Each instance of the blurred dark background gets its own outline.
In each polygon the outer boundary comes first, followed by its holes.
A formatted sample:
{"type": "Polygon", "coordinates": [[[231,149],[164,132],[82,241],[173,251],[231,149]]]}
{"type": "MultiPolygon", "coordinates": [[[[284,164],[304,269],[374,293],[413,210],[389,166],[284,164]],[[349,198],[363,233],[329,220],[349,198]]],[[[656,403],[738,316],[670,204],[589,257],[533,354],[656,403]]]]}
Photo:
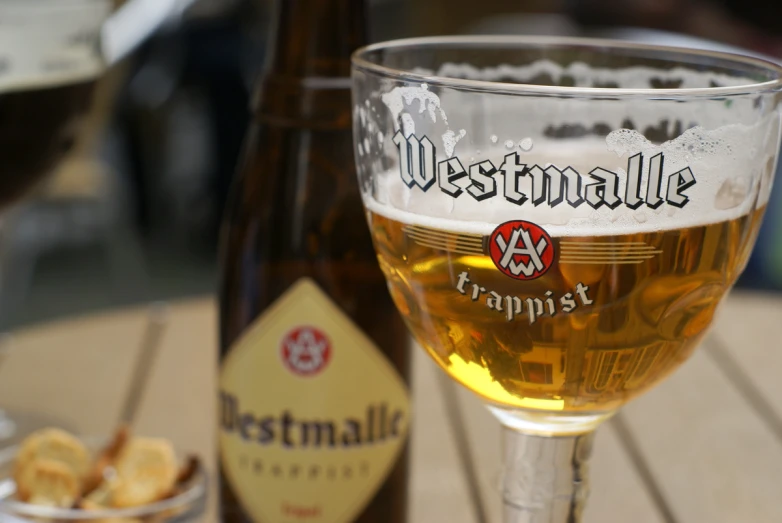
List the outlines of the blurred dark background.
{"type": "MultiPolygon", "coordinates": [[[[251,87],[262,65],[269,6],[264,0],[200,0],[187,13],[181,23],[164,27],[144,46],[102,80],[87,136],[47,186],[7,216],[0,227],[0,266],[3,289],[0,298],[2,328],[12,328],[38,321],[151,300],[167,300],[209,293],[215,289],[217,235],[225,197],[234,172],[248,120],[251,87]]],[[[480,33],[596,36],[695,46],[734,46],[782,59],[782,3],[761,0],[388,0],[370,0],[373,41],[424,35],[480,33]]],[[[740,285],[766,291],[782,290],[782,183],[778,183],[755,255],[740,285]]]]}

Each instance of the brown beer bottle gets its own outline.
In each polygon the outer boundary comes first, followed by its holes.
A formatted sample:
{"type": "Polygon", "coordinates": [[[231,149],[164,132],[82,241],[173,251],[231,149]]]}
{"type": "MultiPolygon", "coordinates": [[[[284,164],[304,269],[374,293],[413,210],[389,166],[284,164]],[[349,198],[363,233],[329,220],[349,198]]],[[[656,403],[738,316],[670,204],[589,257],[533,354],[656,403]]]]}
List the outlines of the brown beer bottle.
{"type": "Polygon", "coordinates": [[[221,481],[221,515],[224,522],[281,523],[299,521],[317,523],[400,522],[406,519],[409,336],[393,305],[375,255],[362,206],[354,164],[351,126],[350,53],[366,41],[364,0],[278,0],[275,5],[275,30],[255,103],[255,116],[227,211],[221,244],[219,422],[221,481]]]}

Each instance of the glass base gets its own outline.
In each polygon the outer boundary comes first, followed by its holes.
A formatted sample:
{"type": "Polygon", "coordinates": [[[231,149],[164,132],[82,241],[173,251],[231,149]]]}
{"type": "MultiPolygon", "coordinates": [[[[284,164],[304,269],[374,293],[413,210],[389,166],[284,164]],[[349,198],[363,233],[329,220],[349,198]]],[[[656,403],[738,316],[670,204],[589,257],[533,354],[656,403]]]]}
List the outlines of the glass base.
{"type": "Polygon", "coordinates": [[[571,413],[567,414],[548,411],[538,411],[509,409],[488,405],[489,409],[500,422],[506,427],[526,434],[540,436],[574,436],[594,432],[600,424],[613,416],[616,412],[582,412],[577,414],[571,413]]]}

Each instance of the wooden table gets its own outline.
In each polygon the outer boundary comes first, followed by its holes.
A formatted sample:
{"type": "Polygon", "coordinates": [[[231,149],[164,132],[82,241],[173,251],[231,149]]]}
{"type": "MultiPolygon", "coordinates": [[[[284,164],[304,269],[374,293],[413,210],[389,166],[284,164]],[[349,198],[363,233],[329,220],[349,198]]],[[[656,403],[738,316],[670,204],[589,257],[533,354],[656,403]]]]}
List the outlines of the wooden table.
{"type": "MultiPolygon", "coordinates": [[[[689,362],[657,389],[632,403],[599,431],[592,470],[593,489],[586,519],[587,523],[780,523],[782,515],[782,298],[736,293],[724,304],[712,334],[689,362]]],[[[146,309],[132,309],[41,326],[17,334],[12,352],[0,370],[0,405],[57,416],[82,433],[105,433],[113,427],[146,324],[146,309]]],[[[453,385],[420,351],[416,353],[414,382],[415,426],[412,438],[413,464],[411,522],[487,523],[500,521],[500,500],[496,486],[499,473],[500,426],[474,397],[453,385]]],[[[171,437],[180,448],[195,450],[211,458],[214,445],[215,310],[211,300],[175,303],[159,358],[139,409],[138,433],[171,437]]]]}

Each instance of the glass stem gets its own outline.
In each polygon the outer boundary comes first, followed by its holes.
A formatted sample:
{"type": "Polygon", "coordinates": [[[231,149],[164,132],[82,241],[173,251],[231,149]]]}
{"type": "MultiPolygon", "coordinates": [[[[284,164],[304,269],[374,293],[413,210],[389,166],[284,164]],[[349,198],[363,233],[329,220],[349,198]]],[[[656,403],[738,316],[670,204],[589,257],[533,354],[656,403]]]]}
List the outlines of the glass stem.
{"type": "Polygon", "coordinates": [[[504,505],[504,523],[580,523],[589,491],[588,467],[591,455],[594,432],[577,435],[549,437],[524,433],[505,426],[504,433],[504,457],[505,469],[502,482],[502,490],[504,505]]]}

